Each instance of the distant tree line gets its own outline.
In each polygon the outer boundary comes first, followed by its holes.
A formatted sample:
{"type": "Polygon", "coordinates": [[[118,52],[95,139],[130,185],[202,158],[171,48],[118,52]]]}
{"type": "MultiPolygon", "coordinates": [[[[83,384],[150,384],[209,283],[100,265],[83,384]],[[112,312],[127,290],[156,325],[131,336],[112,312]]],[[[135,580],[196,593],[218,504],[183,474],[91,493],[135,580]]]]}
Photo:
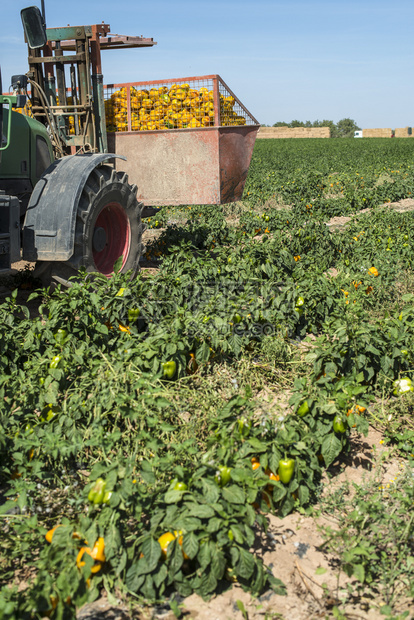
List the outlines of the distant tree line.
{"type": "Polygon", "coordinates": [[[289,123],[280,121],[273,124],[273,127],[280,127],[295,128],[302,127],[307,128],[326,127],[330,127],[331,136],[332,138],[353,137],[354,131],[362,129],[355,123],[354,119],[344,118],[335,123],[331,120],[323,120],[321,121],[317,120],[313,122],[309,121],[301,122],[303,121],[293,120],[289,123]]]}

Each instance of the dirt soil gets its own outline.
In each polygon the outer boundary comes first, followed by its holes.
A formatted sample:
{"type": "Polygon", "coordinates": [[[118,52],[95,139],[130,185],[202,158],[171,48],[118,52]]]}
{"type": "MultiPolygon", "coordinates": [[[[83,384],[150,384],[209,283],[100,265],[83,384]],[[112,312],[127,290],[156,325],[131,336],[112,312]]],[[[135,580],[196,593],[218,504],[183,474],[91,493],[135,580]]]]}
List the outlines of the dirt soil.
{"type": "MultiPolygon", "coordinates": [[[[414,210],[414,199],[409,198],[407,199],[403,199],[397,202],[385,204],[381,206],[387,206],[393,209],[398,212],[403,212],[410,211],[414,210]]],[[[338,216],[334,217],[328,222],[328,226],[329,226],[333,229],[340,229],[355,216],[338,216]]],[[[369,212],[371,209],[368,208],[358,211],[357,215],[369,212]]]]}

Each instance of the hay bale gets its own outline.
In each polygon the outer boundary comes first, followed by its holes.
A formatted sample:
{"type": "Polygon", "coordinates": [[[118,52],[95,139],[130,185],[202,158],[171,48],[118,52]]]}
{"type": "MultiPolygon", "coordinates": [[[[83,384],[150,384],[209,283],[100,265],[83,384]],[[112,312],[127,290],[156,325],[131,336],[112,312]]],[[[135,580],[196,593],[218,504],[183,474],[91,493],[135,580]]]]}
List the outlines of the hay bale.
{"type": "Polygon", "coordinates": [[[373,128],[365,129],[364,127],[363,132],[363,137],[366,138],[391,138],[393,133],[392,129],[388,128],[373,128]]]}
{"type": "Polygon", "coordinates": [[[413,137],[412,130],[412,128],[410,127],[406,127],[402,128],[399,128],[395,129],[395,137],[402,138],[404,138],[413,137]]]}
{"type": "Polygon", "coordinates": [[[294,128],[284,127],[260,127],[257,138],[330,138],[330,127],[319,127],[315,128],[301,127],[294,128]]]}

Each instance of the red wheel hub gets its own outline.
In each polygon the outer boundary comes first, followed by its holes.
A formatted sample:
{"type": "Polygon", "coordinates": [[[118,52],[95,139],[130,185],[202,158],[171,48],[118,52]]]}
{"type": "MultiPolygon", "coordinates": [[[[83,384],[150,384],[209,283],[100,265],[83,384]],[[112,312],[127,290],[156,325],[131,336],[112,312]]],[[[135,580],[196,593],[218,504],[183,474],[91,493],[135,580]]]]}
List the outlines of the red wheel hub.
{"type": "Polygon", "coordinates": [[[95,223],[92,242],[93,244],[93,257],[97,271],[109,277],[113,272],[114,265],[118,258],[123,256],[122,267],[123,268],[127,260],[130,250],[131,234],[129,221],[125,211],[119,203],[113,202],[106,205],[99,214],[95,223]]]}

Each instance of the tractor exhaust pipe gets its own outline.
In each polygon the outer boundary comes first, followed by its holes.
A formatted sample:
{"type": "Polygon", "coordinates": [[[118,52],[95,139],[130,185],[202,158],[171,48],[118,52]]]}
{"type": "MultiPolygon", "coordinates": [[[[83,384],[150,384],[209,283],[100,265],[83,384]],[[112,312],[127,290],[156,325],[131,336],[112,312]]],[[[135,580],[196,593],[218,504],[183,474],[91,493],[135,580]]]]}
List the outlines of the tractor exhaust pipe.
{"type": "Polygon", "coordinates": [[[45,4],[44,0],[41,0],[41,9],[43,21],[44,26],[46,29],[46,19],[45,8],[45,4]]]}

